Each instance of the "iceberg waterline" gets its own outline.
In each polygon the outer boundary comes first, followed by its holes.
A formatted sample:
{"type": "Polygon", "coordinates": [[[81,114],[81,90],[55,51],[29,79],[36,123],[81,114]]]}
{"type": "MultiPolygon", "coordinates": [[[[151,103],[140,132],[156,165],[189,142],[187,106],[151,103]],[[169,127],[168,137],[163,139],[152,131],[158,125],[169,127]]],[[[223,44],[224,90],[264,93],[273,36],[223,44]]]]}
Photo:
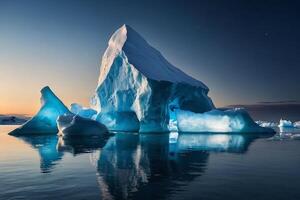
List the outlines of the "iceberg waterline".
{"type": "Polygon", "coordinates": [[[193,132],[269,132],[274,130],[261,127],[254,122],[245,110],[237,109],[233,109],[224,111],[215,109],[214,105],[208,94],[209,90],[207,86],[201,82],[191,77],[172,65],[155,49],[151,46],[135,31],[131,27],[124,25],[113,34],[108,43],[108,47],[103,55],[97,89],[92,99],[91,108],[85,108],[77,104],[71,104],[71,113],[48,87],[42,88],[42,106],[40,111],[28,122],[21,127],[17,132],[27,131],[39,133],[50,132],[58,132],[57,123],[61,129],[69,129],[92,124],[94,119],[101,124],[94,124],[97,127],[102,127],[105,133],[106,128],[111,131],[163,132],[170,131],[193,132]]]}

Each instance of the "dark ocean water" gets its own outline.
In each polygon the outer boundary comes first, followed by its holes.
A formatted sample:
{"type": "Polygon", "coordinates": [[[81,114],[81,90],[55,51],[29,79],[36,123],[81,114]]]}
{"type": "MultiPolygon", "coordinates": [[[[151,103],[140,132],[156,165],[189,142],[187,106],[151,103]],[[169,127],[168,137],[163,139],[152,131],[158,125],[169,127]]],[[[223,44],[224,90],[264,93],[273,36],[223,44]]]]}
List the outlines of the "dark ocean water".
{"type": "Polygon", "coordinates": [[[275,135],[235,134],[152,134],[120,133],[107,138],[82,138],[70,140],[65,140],[56,136],[14,137],[6,134],[17,126],[0,126],[0,200],[25,199],[35,200],[46,199],[90,199],[180,199],[184,200],[191,199],[256,199],[273,200],[300,199],[300,131],[296,130],[279,133],[275,135]]]}

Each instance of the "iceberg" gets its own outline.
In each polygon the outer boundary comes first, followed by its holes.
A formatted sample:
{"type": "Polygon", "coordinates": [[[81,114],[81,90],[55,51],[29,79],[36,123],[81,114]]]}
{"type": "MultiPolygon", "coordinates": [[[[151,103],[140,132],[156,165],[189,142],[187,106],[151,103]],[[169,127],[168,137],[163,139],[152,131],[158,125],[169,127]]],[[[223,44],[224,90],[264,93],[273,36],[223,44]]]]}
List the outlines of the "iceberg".
{"type": "Polygon", "coordinates": [[[244,109],[240,108],[234,108],[236,109],[222,110],[215,109],[208,112],[202,113],[194,113],[190,111],[179,110],[175,111],[177,116],[178,128],[180,132],[217,132],[222,133],[229,132],[233,133],[234,132],[274,132],[274,130],[270,128],[265,128],[260,126],[253,121],[248,113],[244,109]]]}
{"type": "Polygon", "coordinates": [[[108,133],[106,126],[97,121],[90,119],[85,118],[78,115],[70,114],[63,114],[65,115],[60,115],[57,119],[57,125],[60,133],[64,135],[64,137],[85,136],[102,136],[108,133]]]}
{"type": "Polygon", "coordinates": [[[75,114],[85,118],[93,118],[93,116],[97,114],[97,111],[91,108],[87,108],[80,105],[81,104],[74,103],[72,104],[71,105],[70,111],[75,114]]]}
{"type": "Polygon", "coordinates": [[[169,131],[169,107],[175,99],[179,108],[185,110],[200,113],[209,111],[215,107],[208,95],[209,90],[207,86],[201,82],[191,77],[172,65],[163,57],[161,53],[148,44],[137,32],[127,25],[124,25],[113,34],[108,43],[108,47],[103,55],[102,60],[98,84],[95,94],[92,100],[92,106],[98,113],[96,119],[107,126],[109,130],[118,131],[129,131],[154,132],[169,131]]]}
{"type": "Polygon", "coordinates": [[[280,119],[278,127],[282,127],[293,128],[294,127],[293,123],[289,120],[280,119]]]}
{"type": "Polygon", "coordinates": [[[56,124],[56,120],[59,116],[67,113],[71,113],[68,109],[62,102],[52,91],[48,86],[45,86],[41,91],[41,107],[37,114],[28,121],[25,124],[9,133],[12,135],[24,135],[47,134],[55,134],[59,131],[56,124]]]}
{"type": "Polygon", "coordinates": [[[300,128],[300,121],[297,121],[293,123],[294,127],[300,128]]]}
{"type": "Polygon", "coordinates": [[[274,122],[272,122],[257,120],[259,121],[255,121],[255,124],[256,122],[259,126],[263,127],[266,127],[273,128],[278,126],[278,124],[274,122]]]}

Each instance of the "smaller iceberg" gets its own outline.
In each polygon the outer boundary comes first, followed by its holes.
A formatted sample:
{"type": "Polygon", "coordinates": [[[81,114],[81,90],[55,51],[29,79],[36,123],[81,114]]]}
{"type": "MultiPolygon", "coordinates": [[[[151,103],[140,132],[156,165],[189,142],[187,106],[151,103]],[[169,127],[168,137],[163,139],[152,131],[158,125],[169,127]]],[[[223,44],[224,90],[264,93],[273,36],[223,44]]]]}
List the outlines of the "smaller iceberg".
{"type": "Polygon", "coordinates": [[[294,121],[294,127],[299,128],[300,128],[300,121],[296,121],[295,123],[294,121]]]}
{"type": "Polygon", "coordinates": [[[71,113],[68,109],[62,102],[52,91],[48,86],[45,86],[41,91],[41,107],[37,114],[28,121],[25,124],[9,133],[9,134],[14,135],[25,135],[48,134],[56,134],[58,131],[57,127],[56,122],[57,117],[66,113],[71,113]]]}
{"type": "Polygon", "coordinates": [[[108,130],[105,125],[101,124],[100,122],[82,117],[78,115],[70,114],[66,114],[59,116],[57,119],[57,125],[60,133],[61,133],[65,136],[63,137],[82,136],[102,136],[106,134],[108,134],[108,130]]]}
{"type": "Polygon", "coordinates": [[[278,127],[282,127],[293,128],[294,127],[293,123],[289,120],[280,119],[278,127]]]}
{"type": "Polygon", "coordinates": [[[266,127],[273,128],[278,126],[278,124],[274,122],[263,121],[259,120],[260,121],[256,121],[254,122],[258,124],[258,125],[262,127],[266,127]]]}
{"type": "Polygon", "coordinates": [[[233,133],[236,132],[247,132],[251,133],[258,132],[274,132],[274,130],[270,128],[265,128],[260,126],[253,121],[249,115],[244,109],[240,108],[233,109],[225,110],[226,111],[216,109],[203,113],[194,113],[189,111],[179,110],[176,111],[177,115],[178,127],[179,132],[217,132],[222,133],[229,132],[233,133]]]}
{"type": "Polygon", "coordinates": [[[71,112],[82,117],[92,119],[97,113],[97,111],[93,109],[89,108],[86,108],[80,105],[81,104],[74,103],[72,104],[71,105],[71,112]]]}

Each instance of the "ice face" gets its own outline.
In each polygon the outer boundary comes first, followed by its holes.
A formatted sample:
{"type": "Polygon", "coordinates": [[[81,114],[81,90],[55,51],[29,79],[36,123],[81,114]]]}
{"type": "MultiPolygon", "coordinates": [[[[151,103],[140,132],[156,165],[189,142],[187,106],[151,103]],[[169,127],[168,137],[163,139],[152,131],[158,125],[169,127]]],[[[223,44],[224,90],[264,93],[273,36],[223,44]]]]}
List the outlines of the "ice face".
{"type": "Polygon", "coordinates": [[[70,114],[65,114],[60,116],[57,119],[57,125],[60,132],[61,133],[62,133],[64,137],[85,136],[102,136],[108,133],[106,126],[98,122],[97,121],[82,117],[78,115],[70,114]]]}
{"type": "Polygon", "coordinates": [[[102,58],[99,80],[95,95],[93,99],[93,107],[98,111],[97,120],[106,125],[110,130],[125,131],[155,132],[164,131],[169,131],[169,121],[170,115],[169,110],[169,106],[176,99],[179,108],[200,113],[211,110],[214,106],[211,100],[207,95],[209,90],[203,83],[189,76],[169,63],[161,54],[147,43],[140,35],[127,25],[124,25],[112,35],[109,44],[102,58]]]}
{"type": "Polygon", "coordinates": [[[72,104],[71,105],[71,112],[82,117],[87,118],[93,118],[97,113],[98,112],[91,108],[86,108],[80,105],[81,104],[74,103],[72,104]]]}
{"type": "Polygon", "coordinates": [[[58,131],[56,123],[56,119],[59,118],[57,117],[66,113],[71,113],[68,109],[61,101],[52,91],[48,86],[45,86],[41,91],[41,107],[37,114],[22,126],[16,129],[9,134],[16,135],[21,135],[44,134],[56,134],[58,131]]]}
{"type": "Polygon", "coordinates": [[[249,115],[244,109],[233,109],[224,111],[215,109],[211,111],[203,113],[195,113],[188,111],[180,110],[176,110],[178,127],[179,131],[184,132],[274,132],[274,130],[269,128],[265,128],[261,127],[254,122],[249,115]]]}

